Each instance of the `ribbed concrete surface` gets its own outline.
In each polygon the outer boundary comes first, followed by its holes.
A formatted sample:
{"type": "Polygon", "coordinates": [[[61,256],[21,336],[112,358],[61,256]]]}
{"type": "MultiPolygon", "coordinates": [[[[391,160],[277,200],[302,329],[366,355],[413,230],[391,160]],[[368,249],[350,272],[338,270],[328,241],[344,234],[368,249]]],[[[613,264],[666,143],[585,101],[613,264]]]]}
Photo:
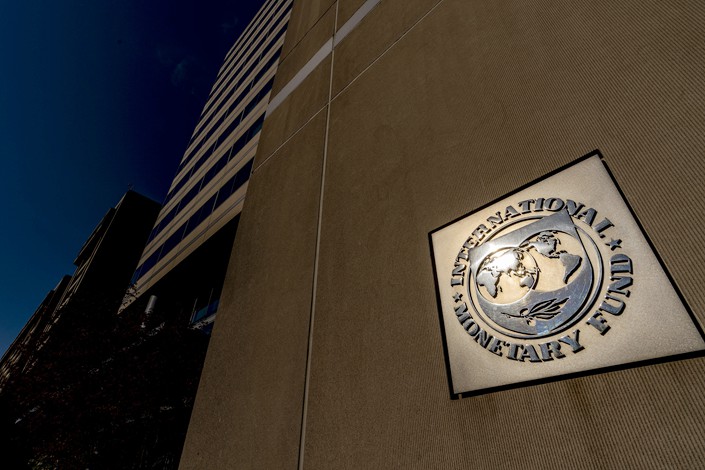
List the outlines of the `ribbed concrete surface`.
{"type": "MultiPolygon", "coordinates": [[[[236,366],[246,368],[249,381],[272,373],[258,361],[238,361],[237,351],[222,346],[235,339],[246,344],[270,344],[259,352],[273,360],[278,339],[264,328],[245,338],[223,329],[243,312],[237,304],[220,312],[190,432],[209,436],[198,441],[200,455],[229,453],[228,468],[390,468],[572,467],[577,468],[703,468],[705,464],[705,359],[693,359],[583,377],[456,400],[449,399],[427,232],[599,147],[640,220],[701,324],[705,324],[703,205],[705,169],[705,3],[693,1],[553,2],[403,1],[383,0],[333,53],[329,84],[333,89],[329,120],[321,110],[327,134],[265,125],[263,140],[276,139],[270,154],[284,141],[300,138],[290,152],[274,153],[264,166],[296,157],[296,149],[311,138],[326,154],[318,256],[310,249],[310,263],[318,266],[308,396],[303,387],[304,376],[289,383],[289,393],[306,403],[302,459],[256,460],[238,458],[232,436],[252,434],[250,444],[260,453],[277,456],[278,439],[268,437],[267,428],[283,432],[272,420],[272,397],[264,393],[248,407],[235,406],[244,398],[233,383],[215,378],[236,366]],[[209,433],[207,426],[223,412],[234,432],[209,433]]],[[[256,208],[246,205],[236,248],[245,246],[259,220],[246,216],[256,208]]],[[[253,178],[250,191],[259,185],[276,188],[299,174],[278,172],[270,178],[253,178]]],[[[267,268],[254,256],[233,283],[250,275],[260,281],[267,268]]],[[[272,284],[251,281],[246,295],[258,298],[273,294],[272,284]]],[[[296,117],[302,98],[283,102],[276,112],[296,117]]],[[[286,250],[292,232],[267,235],[270,243],[286,250]]],[[[262,319],[273,314],[272,306],[263,302],[250,313],[262,319]]],[[[189,467],[197,447],[187,442],[182,466],[189,467]]],[[[301,426],[289,427],[287,443],[300,438],[301,426]]],[[[310,294],[314,281],[304,276],[300,288],[310,294]]],[[[311,95],[320,100],[323,75],[311,95]]],[[[283,276],[299,276],[295,266],[283,276]]],[[[301,334],[297,348],[308,347],[301,334]]],[[[282,199],[275,190],[268,197],[282,199]]]]}

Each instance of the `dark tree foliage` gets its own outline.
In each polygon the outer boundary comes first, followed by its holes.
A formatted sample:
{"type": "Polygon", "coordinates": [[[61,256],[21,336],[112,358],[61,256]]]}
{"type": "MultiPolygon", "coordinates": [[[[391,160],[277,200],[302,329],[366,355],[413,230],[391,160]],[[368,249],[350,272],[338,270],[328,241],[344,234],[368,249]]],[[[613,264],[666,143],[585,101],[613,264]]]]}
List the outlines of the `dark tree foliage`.
{"type": "Polygon", "coordinates": [[[60,310],[60,316],[44,346],[33,352],[34,365],[27,371],[14,374],[0,394],[0,450],[3,456],[2,468],[118,469],[165,469],[177,467],[207,347],[208,337],[187,327],[187,322],[165,311],[145,319],[143,301],[117,317],[117,305],[99,300],[84,298],[74,299],[60,310]]]}

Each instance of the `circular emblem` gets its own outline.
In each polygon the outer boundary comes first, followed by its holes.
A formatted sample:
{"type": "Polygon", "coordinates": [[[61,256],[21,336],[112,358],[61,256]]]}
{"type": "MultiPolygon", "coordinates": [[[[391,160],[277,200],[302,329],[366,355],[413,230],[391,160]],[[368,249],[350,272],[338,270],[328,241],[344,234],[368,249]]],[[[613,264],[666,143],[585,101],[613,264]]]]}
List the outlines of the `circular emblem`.
{"type": "Polygon", "coordinates": [[[468,284],[468,294],[479,317],[484,319],[491,328],[510,337],[521,338],[539,338],[559,332],[569,327],[581,318],[602,282],[602,260],[596,245],[583,230],[577,229],[567,212],[563,211],[543,218],[530,217],[506,225],[469,252],[470,258],[470,278],[468,284]]]}
{"type": "Polygon", "coordinates": [[[598,211],[578,202],[551,197],[519,201],[520,212],[512,205],[490,215],[471,232],[456,256],[450,280],[453,310],[460,325],[477,344],[495,355],[518,361],[544,362],[565,356],[561,348],[569,347],[574,354],[585,349],[580,342],[580,330],[582,322],[603,336],[611,327],[608,317],[618,317],[624,310],[632,282],[632,261],[621,249],[621,239],[607,238],[605,232],[613,236],[617,229],[609,219],[597,217],[598,211]]]}

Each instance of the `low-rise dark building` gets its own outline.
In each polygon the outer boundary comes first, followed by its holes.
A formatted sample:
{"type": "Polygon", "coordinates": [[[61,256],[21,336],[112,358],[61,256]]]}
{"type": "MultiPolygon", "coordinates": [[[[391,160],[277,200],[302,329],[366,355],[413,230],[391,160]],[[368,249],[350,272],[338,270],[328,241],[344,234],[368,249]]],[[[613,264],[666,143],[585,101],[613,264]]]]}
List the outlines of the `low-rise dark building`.
{"type": "Polygon", "coordinates": [[[53,290],[48,293],[3,356],[0,362],[0,392],[5,382],[9,380],[13,373],[20,374],[27,370],[33,362],[34,353],[49,330],[55,318],[54,313],[71,279],[70,275],[65,275],[53,290]]]}
{"type": "MultiPolygon", "coordinates": [[[[114,208],[110,208],[83,245],[75,259],[76,270],[72,276],[64,276],[54,290],[50,291],[0,361],[0,390],[13,374],[25,372],[36,362],[36,352],[42,349],[52,336],[51,330],[62,321],[61,316],[64,308],[79,298],[81,302],[99,303],[105,307],[102,311],[116,311],[118,307],[145,242],[160,208],[158,203],[129,189],[114,208]]],[[[62,339],[53,339],[59,343],[62,339]]]]}
{"type": "MultiPolygon", "coordinates": [[[[117,312],[144,245],[160,208],[160,204],[131,190],[125,194],[114,208],[109,209],[82,247],[74,261],[77,269],[72,276],[66,276],[45,298],[0,362],[0,429],[8,434],[3,444],[22,451],[26,458],[17,464],[73,466],[86,463],[71,444],[74,440],[86,449],[89,437],[104,429],[110,429],[111,423],[103,419],[106,415],[118,417],[123,413],[113,394],[107,402],[103,390],[116,390],[114,380],[135,384],[133,378],[111,377],[112,382],[98,373],[101,365],[111,362],[122,345],[136,342],[135,334],[120,325],[117,312]]],[[[96,445],[89,453],[99,452],[96,445]]],[[[130,358],[139,361],[139,357],[130,358]]]]}

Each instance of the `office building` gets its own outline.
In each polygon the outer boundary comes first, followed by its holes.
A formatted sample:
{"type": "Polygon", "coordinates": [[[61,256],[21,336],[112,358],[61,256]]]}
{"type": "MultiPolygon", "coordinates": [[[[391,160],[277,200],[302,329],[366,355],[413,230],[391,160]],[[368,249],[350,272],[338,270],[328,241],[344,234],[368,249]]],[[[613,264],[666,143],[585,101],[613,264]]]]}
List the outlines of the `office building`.
{"type": "Polygon", "coordinates": [[[162,308],[169,308],[176,315],[188,315],[192,323],[208,328],[213,319],[217,308],[225,270],[245,197],[252,166],[290,15],[292,1],[268,0],[227,54],[177,171],[133,278],[133,297],[127,299],[126,306],[146,293],[156,295],[162,308]]]}
{"type": "Polygon", "coordinates": [[[0,392],[4,388],[4,384],[15,374],[22,374],[30,368],[34,361],[34,354],[50,330],[53,323],[55,310],[72,276],[65,275],[54,289],[50,290],[5,353],[0,361],[0,392]]]}
{"type": "MultiPolygon", "coordinates": [[[[49,292],[7,351],[0,362],[0,388],[15,375],[27,373],[34,365],[37,355],[49,341],[53,342],[55,348],[66,349],[70,347],[80,350],[83,345],[74,343],[71,335],[77,324],[96,325],[109,324],[118,308],[147,238],[159,210],[159,204],[144,196],[131,190],[126,192],[115,206],[109,209],[84,243],[74,261],[77,270],[70,276],[64,276],[54,289],[49,292]],[[71,318],[62,318],[69,306],[73,307],[68,314],[71,318]]],[[[101,332],[96,326],[94,336],[99,337],[101,332]]]]}
{"type": "MultiPolygon", "coordinates": [[[[243,210],[181,461],[181,468],[257,468],[302,469],[542,467],[609,468],[702,468],[705,451],[705,360],[701,355],[670,361],[652,361],[490,390],[462,398],[451,391],[440,304],[428,234],[513,192],[598,149],[699,325],[705,322],[702,267],[705,128],[705,4],[697,1],[553,2],[481,2],[465,0],[295,0],[258,146],[243,210]]],[[[603,336],[585,320],[579,324],[586,347],[574,355],[563,342],[561,365],[602,350],[626,332],[620,322],[649,310],[630,309],[632,300],[662,293],[644,291],[649,271],[635,261],[628,305],[621,317],[609,314],[610,331],[603,336]]],[[[630,236],[621,235],[622,220],[610,219],[618,236],[595,247],[617,255],[630,248],[630,236]]],[[[512,361],[484,350],[488,362],[496,357],[497,367],[483,369],[489,376],[512,361]]],[[[528,357],[521,366],[532,370],[554,366],[528,357]]],[[[671,311],[660,311],[655,331],[670,323],[671,311]]],[[[593,203],[598,212],[612,210],[607,199],[593,203]]],[[[483,348],[463,331],[467,348],[483,348]]]]}

